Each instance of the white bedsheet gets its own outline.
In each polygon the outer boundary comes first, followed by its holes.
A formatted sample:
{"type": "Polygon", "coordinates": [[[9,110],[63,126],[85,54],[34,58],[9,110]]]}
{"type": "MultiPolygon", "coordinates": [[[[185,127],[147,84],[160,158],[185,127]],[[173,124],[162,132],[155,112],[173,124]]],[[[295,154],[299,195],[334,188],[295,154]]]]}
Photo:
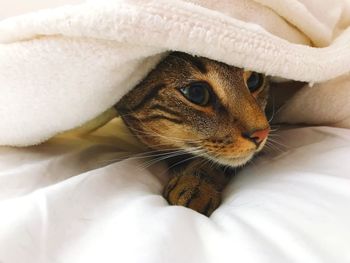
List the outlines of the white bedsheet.
{"type": "Polygon", "coordinates": [[[153,166],[149,169],[143,169],[141,160],[131,159],[108,164],[110,160],[118,158],[122,149],[133,147],[114,136],[114,123],[88,138],[75,138],[55,139],[43,145],[26,149],[0,148],[0,263],[72,263],[85,262],[155,263],[196,262],[200,263],[291,262],[315,263],[326,262],[350,262],[350,130],[323,127],[297,128],[279,132],[281,139],[288,147],[284,153],[272,153],[261,156],[237,175],[226,191],[223,204],[209,219],[184,207],[169,206],[161,196],[162,187],[166,180],[165,167],[161,165],[153,166]]]}

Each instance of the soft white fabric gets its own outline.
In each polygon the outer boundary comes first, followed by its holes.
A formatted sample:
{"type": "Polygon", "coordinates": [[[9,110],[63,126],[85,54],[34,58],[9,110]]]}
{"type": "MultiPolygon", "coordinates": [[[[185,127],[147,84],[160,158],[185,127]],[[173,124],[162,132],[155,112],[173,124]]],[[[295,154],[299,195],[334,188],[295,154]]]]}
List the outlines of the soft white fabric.
{"type": "Polygon", "coordinates": [[[46,8],[50,8],[62,6],[68,4],[82,3],[81,2],[80,0],[49,0],[51,1],[43,0],[29,0],[25,1],[21,0],[14,0],[8,1],[2,0],[1,3],[0,15],[0,19],[6,18],[31,12],[46,8]]]}
{"type": "Polygon", "coordinates": [[[340,127],[350,128],[350,74],[348,74],[343,76],[326,82],[313,85],[307,85],[296,93],[279,111],[276,115],[274,119],[275,122],[286,123],[305,123],[315,125],[320,125],[340,127]]]}
{"type": "Polygon", "coordinates": [[[169,206],[161,196],[162,188],[166,180],[165,167],[161,165],[152,166],[148,169],[142,169],[142,162],[135,158],[107,165],[111,160],[119,158],[124,148],[128,151],[135,146],[114,136],[116,122],[85,138],[59,138],[35,147],[19,149],[0,147],[0,261],[22,263],[74,263],[78,262],[169,263],[225,263],[238,262],[242,263],[301,262],[315,263],[324,262],[346,263],[350,261],[350,209],[350,168],[348,164],[350,153],[350,133],[346,129],[322,127],[292,129],[279,132],[281,142],[288,145],[284,152],[266,154],[258,158],[239,174],[235,178],[226,191],[223,204],[209,219],[184,207],[169,206]]]}
{"type": "Polygon", "coordinates": [[[216,1],[212,0],[107,0],[103,1],[97,0],[77,5],[42,11],[0,21],[0,145],[30,145],[42,142],[56,134],[79,126],[103,112],[119,100],[122,95],[135,86],[159,60],[166,50],[179,50],[207,57],[234,65],[281,77],[312,82],[324,81],[348,73],[350,66],[350,31],[349,26],[350,0],[301,0],[297,1],[255,0],[216,1]]]}

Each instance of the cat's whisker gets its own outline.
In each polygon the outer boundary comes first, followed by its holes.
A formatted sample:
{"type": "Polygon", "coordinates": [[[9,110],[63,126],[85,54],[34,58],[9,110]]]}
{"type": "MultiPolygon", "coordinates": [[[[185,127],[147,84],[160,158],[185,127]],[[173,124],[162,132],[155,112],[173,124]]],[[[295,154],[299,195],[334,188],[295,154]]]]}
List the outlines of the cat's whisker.
{"type": "Polygon", "coordinates": [[[276,111],[275,106],[275,96],[273,96],[272,99],[272,115],[269,120],[268,122],[270,123],[272,122],[274,117],[278,115],[278,114],[283,108],[284,107],[279,107],[276,111]]]}
{"type": "MultiPolygon", "coordinates": [[[[171,154],[167,156],[158,158],[155,159],[145,163],[146,164],[142,166],[142,169],[146,169],[155,164],[165,160],[171,158],[183,155],[185,156],[189,154],[183,151],[177,154],[171,154]]],[[[201,153],[196,150],[191,151],[195,154],[193,156],[194,158],[198,157],[198,153],[201,153]]],[[[181,161],[177,163],[176,164],[184,162],[188,159],[185,159],[181,161]]],[[[173,164],[172,166],[167,169],[169,169],[173,167],[173,164]]],[[[191,157],[190,159],[192,159],[191,157]]]]}
{"type": "Polygon", "coordinates": [[[283,148],[279,148],[282,146],[277,145],[270,141],[268,141],[265,146],[264,151],[268,152],[268,150],[272,150],[270,151],[275,152],[284,153],[285,152],[283,148]]]}
{"type": "Polygon", "coordinates": [[[268,146],[274,146],[283,147],[283,146],[277,143],[275,142],[277,141],[275,141],[270,138],[269,139],[266,143],[265,145],[268,146]]]}
{"type": "MultiPolygon", "coordinates": [[[[134,127],[129,127],[129,129],[130,129],[138,134],[143,135],[145,137],[156,137],[156,138],[160,137],[158,133],[157,135],[157,133],[153,131],[153,133],[147,132],[133,128],[134,127]]],[[[178,138],[173,138],[169,136],[168,139],[171,140],[177,139],[178,138]]]]}
{"type": "Polygon", "coordinates": [[[273,154],[277,152],[281,152],[281,151],[280,149],[276,149],[276,148],[270,145],[265,145],[264,149],[263,150],[264,153],[273,154]]]}
{"type": "Polygon", "coordinates": [[[111,163],[128,159],[130,160],[139,159],[145,159],[155,157],[163,156],[168,155],[174,153],[179,153],[184,151],[182,150],[167,149],[165,150],[159,150],[149,151],[138,153],[133,153],[125,155],[121,155],[120,157],[102,161],[105,163],[111,163]]]}
{"type": "Polygon", "coordinates": [[[254,158],[250,159],[246,164],[248,166],[249,164],[250,169],[252,169],[257,173],[259,173],[260,172],[258,168],[254,158]]]}
{"type": "Polygon", "coordinates": [[[270,129],[270,134],[275,134],[279,129],[280,128],[276,128],[274,129],[270,129]]]}
{"type": "Polygon", "coordinates": [[[139,169],[143,170],[149,168],[151,166],[166,160],[171,158],[181,156],[185,154],[182,152],[178,152],[180,153],[171,153],[157,158],[153,158],[148,161],[144,162],[140,165],[139,164],[139,169]]]}
{"type": "Polygon", "coordinates": [[[283,143],[274,139],[270,138],[269,137],[268,141],[276,145],[278,145],[286,149],[288,148],[288,145],[286,145],[283,143]]]}
{"type": "Polygon", "coordinates": [[[168,168],[165,172],[166,172],[179,165],[194,159],[197,158],[203,157],[202,156],[206,153],[202,151],[204,150],[199,150],[199,151],[189,157],[177,162],[173,164],[169,167],[168,168]]]}
{"type": "Polygon", "coordinates": [[[269,120],[268,119],[268,123],[271,123],[275,115],[275,97],[272,97],[272,114],[269,120]]]}
{"type": "MultiPolygon", "coordinates": [[[[198,141],[189,139],[185,139],[169,136],[165,136],[158,133],[152,129],[152,133],[139,130],[132,127],[129,127],[131,130],[135,132],[146,136],[158,138],[162,138],[167,140],[168,141],[172,141],[177,143],[190,142],[200,142],[198,141]]],[[[146,125],[138,118],[137,118],[140,123],[144,126],[146,125]]]]}
{"type": "Polygon", "coordinates": [[[280,137],[281,138],[282,137],[281,134],[275,133],[277,132],[273,132],[269,134],[269,137],[280,137]]]}
{"type": "Polygon", "coordinates": [[[276,125],[270,125],[270,131],[273,132],[277,132],[281,127],[282,126],[278,125],[274,124],[276,125]]]}

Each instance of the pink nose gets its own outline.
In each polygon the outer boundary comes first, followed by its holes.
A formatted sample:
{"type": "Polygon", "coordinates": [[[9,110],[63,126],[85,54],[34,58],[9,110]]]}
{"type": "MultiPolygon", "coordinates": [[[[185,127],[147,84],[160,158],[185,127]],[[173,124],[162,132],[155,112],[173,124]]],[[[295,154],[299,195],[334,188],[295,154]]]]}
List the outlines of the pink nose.
{"type": "Polygon", "coordinates": [[[257,130],[251,133],[247,132],[242,133],[242,135],[243,137],[248,139],[252,141],[256,144],[258,145],[264,141],[268,136],[270,129],[268,128],[265,129],[257,130]]]}

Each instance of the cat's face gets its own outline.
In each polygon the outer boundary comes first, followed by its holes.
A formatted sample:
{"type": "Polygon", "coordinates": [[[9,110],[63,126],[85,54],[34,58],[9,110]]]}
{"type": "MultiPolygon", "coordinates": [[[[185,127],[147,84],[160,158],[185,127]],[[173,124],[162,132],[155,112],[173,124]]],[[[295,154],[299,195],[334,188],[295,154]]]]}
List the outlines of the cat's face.
{"type": "Polygon", "coordinates": [[[158,149],[174,150],[179,149],[210,159],[225,165],[238,166],[243,164],[250,160],[255,153],[261,150],[265,143],[269,132],[269,124],[264,113],[267,100],[268,87],[266,78],[260,74],[254,73],[205,58],[195,57],[179,52],[174,52],[167,57],[137,86],[120,100],[116,107],[126,123],[141,141],[151,148],[158,149]]]}

